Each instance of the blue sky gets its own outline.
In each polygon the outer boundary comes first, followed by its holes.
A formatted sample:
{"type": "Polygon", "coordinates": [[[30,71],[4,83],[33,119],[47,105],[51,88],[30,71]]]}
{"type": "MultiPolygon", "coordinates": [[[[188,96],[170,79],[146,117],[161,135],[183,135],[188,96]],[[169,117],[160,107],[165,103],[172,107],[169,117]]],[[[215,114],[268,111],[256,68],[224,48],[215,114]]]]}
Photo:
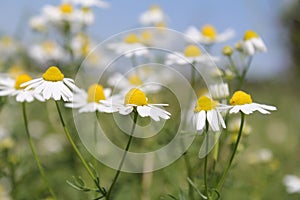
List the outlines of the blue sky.
{"type": "MultiPolygon", "coordinates": [[[[104,10],[95,8],[96,18],[96,22],[90,29],[91,34],[96,38],[101,40],[119,32],[132,28],[139,27],[138,18],[141,12],[145,11],[148,7],[154,4],[160,5],[169,17],[169,27],[179,31],[185,31],[190,25],[194,25],[200,28],[204,24],[212,24],[220,31],[230,27],[236,30],[237,36],[228,44],[232,44],[242,37],[245,30],[252,29],[261,35],[268,47],[268,53],[264,54],[260,54],[255,57],[250,73],[258,77],[271,77],[278,74],[288,66],[289,58],[285,46],[286,33],[281,29],[279,20],[282,10],[296,0],[261,0],[257,1],[249,0],[189,0],[190,1],[176,0],[169,1],[165,0],[157,1],[147,0],[149,1],[133,0],[128,1],[122,0],[110,0],[111,8],[104,10]]],[[[58,4],[61,0],[6,0],[1,2],[0,13],[0,31],[4,33],[12,34],[17,32],[25,40],[30,37],[30,32],[22,29],[16,29],[21,25],[26,29],[27,24],[26,19],[33,15],[37,15],[44,4],[58,4]]],[[[220,44],[217,48],[222,48],[220,44]]]]}

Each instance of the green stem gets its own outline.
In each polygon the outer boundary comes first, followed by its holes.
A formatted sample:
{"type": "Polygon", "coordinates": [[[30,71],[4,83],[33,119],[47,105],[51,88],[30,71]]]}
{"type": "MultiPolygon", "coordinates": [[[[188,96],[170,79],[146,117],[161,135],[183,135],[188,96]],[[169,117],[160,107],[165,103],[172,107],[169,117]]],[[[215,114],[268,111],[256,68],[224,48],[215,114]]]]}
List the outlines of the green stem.
{"type": "Polygon", "coordinates": [[[24,101],[22,104],[23,117],[24,121],[25,129],[28,139],[29,144],[34,158],[40,174],[49,192],[53,198],[53,199],[57,199],[51,187],[45,174],[40,161],[36,152],[34,144],[31,136],[29,131],[28,124],[27,116],[26,111],[26,104],[24,101]]]}
{"type": "Polygon", "coordinates": [[[98,177],[95,177],[95,176],[89,167],[87,163],[77,147],[70,134],[68,129],[67,128],[65,123],[59,106],[57,101],[55,101],[56,105],[60,120],[67,138],[69,142],[74,150],[76,154],[80,160],[84,167],[87,171],[90,176],[93,180],[96,186],[102,194],[104,193],[102,188],[101,188],[99,184],[98,177]]]}
{"type": "Polygon", "coordinates": [[[116,183],[121,171],[123,165],[127,154],[131,143],[133,138],[134,131],[135,129],[138,116],[138,113],[135,109],[134,112],[134,118],[132,127],[128,142],[127,143],[127,144],[120,163],[117,171],[115,175],[111,185],[107,193],[106,198],[108,200],[110,199],[110,196],[113,189],[116,183]]]}
{"type": "Polygon", "coordinates": [[[193,62],[191,65],[191,85],[194,90],[196,80],[196,76],[195,71],[196,73],[195,64],[197,63],[193,62]]]}
{"type": "MultiPolygon", "coordinates": [[[[186,151],[184,155],[183,155],[185,163],[186,169],[187,167],[187,172],[188,178],[190,178],[193,182],[193,177],[192,170],[189,158],[188,157],[188,152],[186,151]]],[[[189,183],[189,192],[188,190],[190,200],[194,200],[194,194],[193,187],[191,183],[189,183]]]]}
{"type": "Polygon", "coordinates": [[[240,77],[240,81],[238,89],[242,89],[240,88],[242,87],[245,80],[246,75],[250,67],[253,57],[254,56],[250,56],[248,61],[240,77]]]}
{"type": "Polygon", "coordinates": [[[237,69],[235,64],[232,58],[232,56],[228,56],[229,61],[230,63],[229,68],[234,72],[237,77],[240,77],[239,72],[237,69]]]}
{"type": "Polygon", "coordinates": [[[210,199],[208,190],[207,177],[207,171],[208,155],[208,130],[209,126],[207,118],[206,120],[206,126],[205,133],[206,141],[205,139],[206,145],[206,154],[204,162],[204,177],[205,193],[208,200],[210,199]]]}
{"type": "Polygon", "coordinates": [[[220,179],[220,181],[218,183],[216,188],[218,192],[220,190],[223,184],[228,173],[233,161],[236,154],[237,150],[242,134],[242,132],[244,124],[245,118],[245,114],[241,112],[241,119],[240,128],[238,133],[238,137],[236,142],[231,156],[228,164],[220,179]]]}

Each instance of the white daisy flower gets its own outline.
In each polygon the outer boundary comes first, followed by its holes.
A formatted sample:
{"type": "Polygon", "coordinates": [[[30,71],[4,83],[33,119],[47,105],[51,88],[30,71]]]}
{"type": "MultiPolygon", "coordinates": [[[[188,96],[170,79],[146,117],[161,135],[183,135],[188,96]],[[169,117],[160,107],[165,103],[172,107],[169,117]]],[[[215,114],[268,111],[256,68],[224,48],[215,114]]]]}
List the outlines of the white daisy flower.
{"type": "Polygon", "coordinates": [[[108,106],[111,110],[113,113],[116,109],[121,115],[127,115],[136,110],[141,117],[149,117],[153,119],[155,121],[160,121],[160,118],[165,119],[169,119],[171,114],[159,107],[166,106],[168,106],[168,104],[152,104],[148,103],[148,99],[145,94],[144,92],[137,88],[132,88],[125,96],[124,103],[120,102],[106,101],[99,101],[101,102],[108,106]]]}
{"type": "Polygon", "coordinates": [[[142,25],[147,26],[157,26],[157,25],[165,22],[167,17],[166,16],[160,7],[156,5],[152,6],[146,12],[142,13],[139,20],[142,25]]]}
{"type": "Polygon", "coordinates": [[[185,32],[185,36],[186,34],[188,40],[192,40],[192,41],[201,43],[207,45],[211,45],[211,44],[224,42],[230,39],[235,36],[235,31],[231,29],[226,29],[224,32],[220,33],[217,32],[214,26],[210,25],[204,25],[200,31],[195,27],[194,26],[187,28],[189,29],[185,32]]]}
{"type": "Polygon", "coordinates": [[[93,47],[92,42],[88,36],[84,33],[79,33],[72,39],[71,43],[71,47],[73,52],[75,56],[75,57],[79,58],[82,57],[86,57],[92,49],[93,47]]]}
{"type": "Polygon", "coordinates": [[[47,20],[44,16],[40,15],[41,16],[35,16],[31,18],[30,18],[29,22],[29,26],[34,30],[40,32],[46,32],[47,30],[47,20]]]}
{"type": "Polygon", "coordinates": [[[300,178],[294,175],[285,175],[283,179],[283,183],[286,187],[287,192],[290,193],[300,193],[300,178]]]}
{"type": "Polygon", "coordinates": [[[43,43],[34,45],[31,48],[30,46],[29,53],[30,57],[40,64],[44,64],[51,61],[62,61],[66,59],[67,55],[67,54],[62,47],[57,44],[56,42],[52,41],[44,41],[43,43]]]}
{"type": "Polygon", "coordinates": [[[76,13],[72,4],[66,3],[64,3],[58,6],[46,5],[42,10],[42,15],[45,16],[46,19],[54,23],[68,22],[72,22],[76,20],[76,13]]]}
{"type": "Polygon", "coordinates": [[[206,125],[206,122],[208,122],[210,129],[215,132],[220,130],[220,125],[224,128],[226,128],[226,126],[222,116],[219,109],[218,102],[214,101],[208,97],[206,96],[201,96],[198,100],[195,108],[194,111],[193,121],[196,127],[196,130],[202,133],[206,125]]]}
{"type": "Polygon", "coordinates": [[[118,54],[125,54],[125,57],[140,56],[147,54],[148,52],[145,45],[141,42],[144,42],[135,34],[130,34],[125,37],[123,42],[113,43],[108,45],[108,49],[109,48],[113,50],[118,54]]]}
{"type": "Polygon", "coordinates": [[[254,111],[258,111],[263,114],[270,114],[269,110],[270,111],[274,111],[278,109],[277,108],[273,106],[255,103],[252,102],[252,99],[250,95],[242,91],[236,91],[230,100],[230,104],[231,104],[229,113],[231,114],[234,113],[242,112],[247,115],[253,113],[254,111]]]}
{"type": "Polygon", "coordinates": [[[203,54],[202,53],[199,47],[195,45],[190,45],[186,47],[183,53],[180,52],[176,52],[172,54],[168,54],[167,58],[165,62],[166,65],[170,65],[175,64],[183,65],[195,63],[209,63],[212,61],[216,61],[220,60],[216,57],[210,56],[203,54]]]}
{"type": "Polygon", "coordinates": [[[79,91],[79,88],[74,84],[74,80],[70,78],[64,78],[64,74],[60,71],[58,67],[54,66],[50,66],[47,70],[42,76],[42,78],[40,78],[34,79],[25,83],[21,84],[21,87],[26,87],[25,90],[29,90],[33,89],[36,94],[39,94],[48,101],[51,98],[57,101],[61,99],[63,99],[63,101],[72,101],[73,97],[73,95],[72,91],[79,91]]]}
{"type": "Polygon", "coordinates": [[[95,111],[102,112],[110,113],[112,112],[116,112],[117,110],[108,109],[106,105],[104,105],[99,101],[104,100],[110,101],[112,97],[110,97],[111,93],[111,89],[107,88],[104,89],[101,85],[97,84],[94,84],[89,87],[87,94],[84,90],[81,90],[75,93],[72,102],[68,103],[65,104],[66,107],[75,108],[79,109],[79,113],[88,112],[97,112],[95,111]]]}
{"type": "Polygon", "coordinates": [[[154,76],[143,76],[142,70],[139,70],[138,73],[133,73],[126,77],[120,73],[116,73],[110,77],[108,79],[107,83],[111,86],[122,91],[119,93],[127,93],[128,88],[132,88],[137,87],[141,88],[144,92],[149,93],[154,93],[162,89],[161,85],[155,84],[150,84],[157,81],[154,80],[154,76]]]}
{"type": "Polygon", "coordinates": [[[242,43],[241,41],[241,46],[243,50],[244,53],[248,55],[253,55],[257,52],[266,52],[267,50],[267,48],[264,43],[260,36],[255,32],[251,30],[247,30],[244,35],[244,39],[242,43]]]}
{"type": "Polygon", "coordinates": [[[82,7],[81,9],[76,12],[76,20],[77,18],[76,22],[80,22],[79,23],[86,26],[89,25],[93,24],[95,20],[94,14],[91,8],[89,7],[82,7]]]}
{"type": "Polygon", "coordinates": [[[83,7],[92,7],[94,6],[102,8],[107,8],[109,7],[109,3],[105,1],[99,0],[65,0],[62,2],[69,3],[76,5],[79,5],[83,7]]]}
{"type": "Polygon", "coordinates": [[[0,40],[0,53],[1,57],[5,58],[15,54],[18,49],[18,44],[12,37],[8,36],[4,35],[6,36],[2,36],[0,40]]]}
{"type": "Polygon", "coordinates": [[[0,79],[0,96],[16,96],[16,101],[19,102],[28,102],[28,103],[33,101],[36,99],[43,102],[44,101],[45,101],[43,97],[39,94],[34,93],[34,91],[32,90],[25,90],[23,89],[25,88],[20,85],[28,81],[32,80],[32,79],[29,75],[25,74],[21,74],[23,75],[20,75],[15,79],[10,78],[0,79]]]}
{"type": "Polygon", "coordinates": [[[227,83],[219,83],[221,84],[217,84],[209,85],[209,90],[213,99],[224,99],[228,97],[229,95],[229,87],[227,83]]]}

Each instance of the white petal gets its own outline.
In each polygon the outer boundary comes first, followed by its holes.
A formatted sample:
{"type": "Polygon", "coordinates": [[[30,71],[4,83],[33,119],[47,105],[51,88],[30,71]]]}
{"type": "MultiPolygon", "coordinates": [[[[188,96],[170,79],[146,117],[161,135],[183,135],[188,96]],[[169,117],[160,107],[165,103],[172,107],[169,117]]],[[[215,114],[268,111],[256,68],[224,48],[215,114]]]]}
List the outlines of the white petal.
{"type": "Polygon", "coordinates": [[[241,106],[237,105],[235,106],[234,106],[230,109],[229,113],[232,114],[233,113],[237,113],[241,110],[241,106]]]}
{"type": "Polygon", "coordinates": [[[137,106],[137,110],[139,114],[141,117],[145,117],[150,116],[150,112],[151,108],[147,106],[137,106]]]}
{"type": "Polygon", "coordinates": [[[203,111],[201,111],[195,115],[197,115],[197,121],[196,130],[200,131],[204,129],[206,122],[206,112],[202,110],[203,111]]]}
{"type": "Polygon", "coordinates": [[[207,119],[213,131],[217,131],[221,130],[219,128],[219,123],[217,114],[215,110],[211,110],[207,111],[207,119]]]}
{"type": "Polygon", "coordinates": [[[248,55],[254,55],[255,51],[255,47],[254,49],[252,42],[248,40],[248,41],[243,42],[243,46],[242,44],[244,52],[248,55]]]}

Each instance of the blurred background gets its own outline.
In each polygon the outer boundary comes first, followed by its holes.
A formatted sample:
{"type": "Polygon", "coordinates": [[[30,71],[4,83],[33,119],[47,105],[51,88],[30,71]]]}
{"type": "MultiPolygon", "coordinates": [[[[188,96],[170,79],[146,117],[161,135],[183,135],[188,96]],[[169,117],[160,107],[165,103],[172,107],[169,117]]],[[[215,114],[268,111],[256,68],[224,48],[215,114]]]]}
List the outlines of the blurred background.
{"type": "MultiPolygon", "coordinates": [[[[243,38],[244,32],[249,29],[255,30],[263,39],[268,48],[268,52],[256,55],[250,69],[245,90],[250,92],[254,101],[274,105],[279,109],[270,116],[255,114],[248,117],[248,122],[251,127],[250,135],[247,139],[245,151],[240,152],[238,165],[233,168],[230,179],[224,192],[222,199],[241,200],[239,199],[249,200],[280,199],[295,200],[300,199],[300,193],[289,193],[283,183],[283,176],[290,174],[300,177],[300,125],[299,120],[300,114],[299,93],[300,79],[300,5],[298,0],[267,0],[255,1],[247,0],[241,1],[231,0],[217,1],[219,0],[201,1],[194,0],[186,1],[175,0],[171,1],[140,1],[136,0],[126,1],[111,0],[109,9],[94,8],[95,16],[95,23],[87,30],[93,39],[99,42],[113,35],[126,30],[139,27],[139,15],[153,5],[159,5],[168,16],[167,27],[182,32],[192,25],[200,28],[205,24],[213,24],[217,30],[222,31],[228,28],[232,28],[237,32],[236,37],[225,43],[233,46],[235,41],[243,38]]],[[[84,195],[70,188],[65,182],[80,169],[76,166],[77,161],[70,149],[66,147],[64,137],[51,134],[45,138],[41,136],[43,132],[52,133],[58,128],[46,123],[50,121],[55,123],[57,118],[51,115],[42,117],[43,124],[40,119],[33,120],[30,125],[36,140],[40,141],[38,147],[42,156],[42,160],[50,175],[50,179],[55,189],[65,199],[86,199],[84,195]]],[[[11,0],[1,2],[0,11],[0,35],[10,35],[23,43],[28,45],[36,41],[37,35],[31,31],[28,25],[28,20],[33,16],[38,14],[43,6],[47,4],[57,5],[61,2],[57,0],[29,0],[11,0]]],[[[12,162],[16,162],[24,150],[28,151],[26,143],[18,133],[23,131],[23,125],[20,116],[20,107],[12,103],[0,112],[0,132],[10,132],[19,138],[17,145],[18,150],[15,156],[0,159],[0,167],[5,165],[8,159],[12,162]]],[[[171,174],[178,173],[178,165],[174,164],[164,169],[153,173],[153,179],[150,192],[151,199],[168,199],[160,193],[178,193],[179,187],[186,188],[184,177],[175,177],[171,174]]],[[[38,199],[43,195],[43,189],[29,151],[26,160],[18,161],[24,166],[23,171],[24,175],[18,186],[18,195],[14,199],[38,199]],[[34,198],[29,193],[36,194],[34,198]]],[[[140,175],[125,174],[121,183],[126,183],[121,189],[119,199],[130,199],[129,194],[134,190],[142,192],[139,185],[140,175]],[[133,180],[130,176],[137,176],[133,180]]],[[[9,181],[5,178],[4,174],[0,174],[0,194],[9,193],[13,186],[7,187],[9,181]]],[[[112,170],[98,163],[104,170],[99,173],[113,174],[112,170]]],[[[224,43],[215,45],[214,52],[221,52],[224,43]]],[[[54,109],[53,105],[48,105],[47,110],[54,109]]],[[[179,159],[179,167],[183,165],[179,159]]],[[[39,110],[39,105],[34,109],[39,110]]]]}

